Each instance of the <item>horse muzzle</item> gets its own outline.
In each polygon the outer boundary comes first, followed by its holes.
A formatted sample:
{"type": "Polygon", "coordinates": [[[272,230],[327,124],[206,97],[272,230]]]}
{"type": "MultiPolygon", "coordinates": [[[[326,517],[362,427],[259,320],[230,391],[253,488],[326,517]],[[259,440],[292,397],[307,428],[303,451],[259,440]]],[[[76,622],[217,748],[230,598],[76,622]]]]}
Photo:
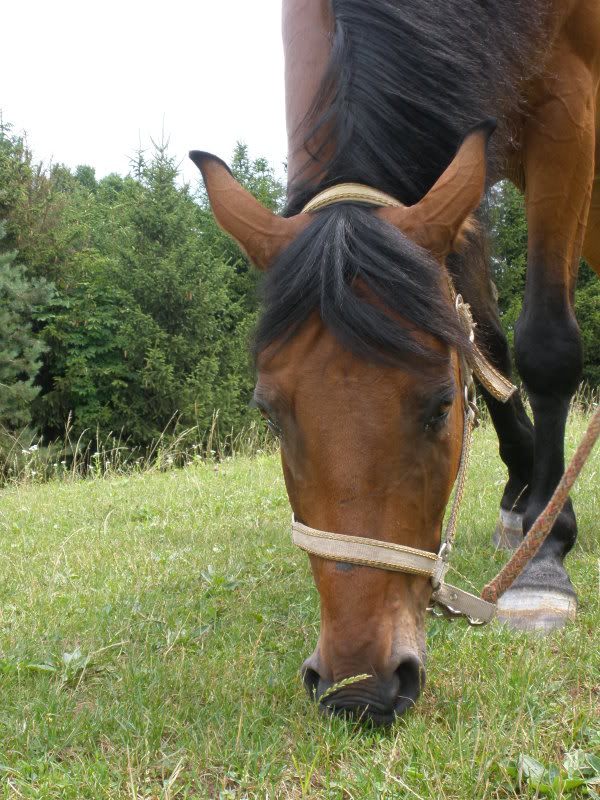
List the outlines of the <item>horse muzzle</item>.
{"type": "Polygon", "coordinates": [[[414,653],[408,650],[399,655],[387,677],[375,674],[353,682],[351,676],[336,682],[323,677],[320,667],[320,658],[317,650],[303,664],[301,670],[305,686],[311,698],[318,702],[321,711],[357,720],[369,721],[377,725],[388,725],[393,723],[395,719],[414,706],[425,684],[425,668],[420,658],[414,653]],[[333,688],[339,684],[339,688],[333,688]]]}

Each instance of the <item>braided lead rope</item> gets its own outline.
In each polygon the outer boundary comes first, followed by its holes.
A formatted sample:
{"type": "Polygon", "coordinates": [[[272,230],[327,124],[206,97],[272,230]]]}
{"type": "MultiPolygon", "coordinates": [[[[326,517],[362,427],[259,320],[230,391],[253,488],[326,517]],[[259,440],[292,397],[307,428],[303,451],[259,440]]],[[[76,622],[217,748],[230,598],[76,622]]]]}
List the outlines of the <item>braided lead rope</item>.
{"type": "Polygon", "coordinates": [[[510,560],[495,578],[484,587],[481,593],[482,599],[494,603],[506,592],[521,573],[526,565],[535,555],[548,536],[557,517],[562,509],[572,487],[600,435],[600,405],[595,412],[579,445],[549,502],[537,518],[523,541],[510,560]]]}

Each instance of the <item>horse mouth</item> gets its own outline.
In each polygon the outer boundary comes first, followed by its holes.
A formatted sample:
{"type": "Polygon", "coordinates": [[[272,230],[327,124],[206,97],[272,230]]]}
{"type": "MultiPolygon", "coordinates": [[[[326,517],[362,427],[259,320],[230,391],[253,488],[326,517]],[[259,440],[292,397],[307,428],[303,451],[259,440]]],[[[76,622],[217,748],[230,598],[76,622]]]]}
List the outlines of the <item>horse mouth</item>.
{"type": "Polygon", "coordinates": [[[378,727],[390,727],[410,709],[415,706],[415,702],[409,698],[399,698],[392,711],[388,711],[370,704],[361,699],[354,701],[350,699],[341,703],[331,703],[325,702],[319,704],[319,711],[324,714],[344,718],[352,722],[369,723],[378,727]]]}
{"type": "Polygon", "coordinates": [[[303,671],[304,684],[311,698],[318,703],[319,710],[324,714],[339,716],[357,722],[369,722],[377,726],[388,727],[415,705],[425,683],[425,671],[419,658],[412,656],[403,661],[388,680],[373,678],[331,691],[334,685],[323,680],[315,669],[305,664],[303,671]]]}

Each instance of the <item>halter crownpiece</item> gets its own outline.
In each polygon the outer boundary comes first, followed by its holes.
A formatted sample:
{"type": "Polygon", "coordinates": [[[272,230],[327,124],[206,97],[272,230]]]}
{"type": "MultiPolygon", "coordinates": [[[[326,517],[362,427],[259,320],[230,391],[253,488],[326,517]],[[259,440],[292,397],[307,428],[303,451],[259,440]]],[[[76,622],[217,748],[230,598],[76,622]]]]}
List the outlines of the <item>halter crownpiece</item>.
{"type": "Polygon", "coordinates": [[[305,205],[301,212],[302,214],[313,212],[330,205],[345,202],[359,202],[375,206],[404,207],[402,203],[384,192],[362,184],[354,183],[345,183],[330,187],[320,192],[305,205]]]}

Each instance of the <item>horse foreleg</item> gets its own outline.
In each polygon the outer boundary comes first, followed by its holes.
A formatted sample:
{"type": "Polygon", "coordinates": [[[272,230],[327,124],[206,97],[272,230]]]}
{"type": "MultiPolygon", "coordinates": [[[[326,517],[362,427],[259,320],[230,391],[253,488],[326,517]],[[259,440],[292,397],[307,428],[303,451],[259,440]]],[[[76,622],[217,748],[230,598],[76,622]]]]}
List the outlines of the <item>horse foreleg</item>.
{"type": "MultiPolygon", "coordinates": [[[[521,314],[515,328],[515,351],[516,363],[528,393],[534,419],[534,462],[529,497],[523,520],[525,533],[549,499],[564,470],[564,433],[569,404],[581,378],[583,363],[581,338],[573,309],[575,283],[589,208],[594,169],[594,125],[595,79],[585,62],[575,55],[569,43],[557,48],[555,62],[549,65],[550,78],[532,116],[524,128],[523,151],[528,229],[528,258],[525,295],[521,314]]],[[[512,588],[501,598],[499,615],[519,627],[545,629],[559,626],[575,614],[576,596],[563,564],[564,557],[574,544],[578,528],[570,499],[566,504],[543,547],[512,588]]]]}

